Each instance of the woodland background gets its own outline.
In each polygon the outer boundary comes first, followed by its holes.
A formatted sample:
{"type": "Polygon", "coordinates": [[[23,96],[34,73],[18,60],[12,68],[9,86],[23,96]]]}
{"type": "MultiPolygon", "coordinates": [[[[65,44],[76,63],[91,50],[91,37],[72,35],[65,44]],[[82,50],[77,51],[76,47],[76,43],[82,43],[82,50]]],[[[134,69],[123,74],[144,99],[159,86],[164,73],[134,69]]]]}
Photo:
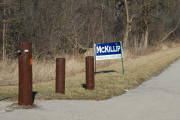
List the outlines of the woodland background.
{"type": "Polygon", "coordinates": [[[125,49],[130,49],[134,50],[136,54],[141,54],[150,46],[155,46],[163,43],[164,42],[180,42],[180,0],[0,0],[0,58],[2,59],[7,57],[16,50],[18,41],[29,41],[33,43],[33,54],[39,59],[44,57],[51,58],[58,54],[68,54],[72,55],[85,53],[89,48],[93,48],[93,43],[98,43],[118,41],[122,41],[125,49]]]}

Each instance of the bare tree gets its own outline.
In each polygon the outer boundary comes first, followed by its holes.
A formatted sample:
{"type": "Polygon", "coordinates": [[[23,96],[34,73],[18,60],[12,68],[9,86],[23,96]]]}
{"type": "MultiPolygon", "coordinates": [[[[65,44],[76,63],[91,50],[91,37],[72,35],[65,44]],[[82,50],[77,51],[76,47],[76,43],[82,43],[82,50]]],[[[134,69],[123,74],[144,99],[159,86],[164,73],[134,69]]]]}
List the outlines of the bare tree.
{"type": "Polygon", "coordinates": [[[180,24],[180,18],[179,18],[177,23],[176,26],[165,35],[164,35],[160,41],[162,42],[166,40],[169,36],[177,30],[180,24]]]}
{"type": "Polygon", "coordinates": [[[2,49],[3,53],[2,57],[3,55],[3,61],[5,61],[6,57],[6,26],[7,22],[5,18],[6,14],[6,9],[7,3],[6,5],[6,0],[3,0],[3,4],[2,2],[0,5],[3,9],[3,17],[1,21],[3,24],[3,29],[2,38],[3,44],[2,42],[3,46],[2,49]]]}
{"type": "Polygon", "coordinates": [[[180,22],[176,20],[179,19],[178,13],[180,12],[179,8],[180,2],[176,0],[172,1],[173,0],[75,0],[31,0],[0,0],[1,3],[0,8],[1,26],[0,33],[2,37],[0,40],[0,49],[3,49],[3,58],[12,50],[17,43],[18,40],[27,40],[33,42],[33,52],[37,54],[52,56],[56,54],[60,54],[64,53],[71,54],[81,51],[85,51],[88,47],[92,48],[94,43],[106,42],[110,42],[123,39],[124,47],[139,47],[143,48],[142,51],[152,45],[161,41],[165,41],[174,35],[178,35],[180,31],[179,26],[180,22]],[[1,16],[7,16],[8,10],[12,11],[12,16],[5,19],[1,16]],[[10,22],[13,17],[16,19],[10,22]],[[8,4],[8,8],[5,4],[4,3],[8,4]],[[165,33],[162,38],[162,33],[165,33]],[[177,12],[173,11],[177,10],[177,12]]]}
{"type": "Polygon", "coordinates": [[[131,26],[132,22],[136,15],[134,13],[131,17],[129,14],[129,9],[127,0],[124,0],[126,12],[126,26],[123,40],[124,42],[123,46],[126,47],[128,46],[128,41],[129,33],[131,30],[131,26]]]}

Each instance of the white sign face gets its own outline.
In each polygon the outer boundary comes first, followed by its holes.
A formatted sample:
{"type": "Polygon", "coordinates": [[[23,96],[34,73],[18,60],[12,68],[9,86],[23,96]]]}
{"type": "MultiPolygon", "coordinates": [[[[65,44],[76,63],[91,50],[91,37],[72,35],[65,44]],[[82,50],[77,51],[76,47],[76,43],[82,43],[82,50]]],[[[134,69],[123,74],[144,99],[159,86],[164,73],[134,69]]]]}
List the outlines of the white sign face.
{"type": "Polygon", "coordinates": [[[102,56],[96,56],[96,60],[106,60],[115,59],[119,59],[123,56],[119,55],[106,55],[102,56]]]}
{"type": "Polygon", "coordinates": [[[24,50],[25,54],[26,53],[30,51],[27,49],[24,50]]]}
{"type": "Polygon", "coordinates": [[[97,44],[96,43],[94,47],[95,49],[95,54],[96,60],[103,60],[112,59],[116,59],[123,58],[122,53],[122,49],[121,42],[115,42],[111,43],[97,44]]]}

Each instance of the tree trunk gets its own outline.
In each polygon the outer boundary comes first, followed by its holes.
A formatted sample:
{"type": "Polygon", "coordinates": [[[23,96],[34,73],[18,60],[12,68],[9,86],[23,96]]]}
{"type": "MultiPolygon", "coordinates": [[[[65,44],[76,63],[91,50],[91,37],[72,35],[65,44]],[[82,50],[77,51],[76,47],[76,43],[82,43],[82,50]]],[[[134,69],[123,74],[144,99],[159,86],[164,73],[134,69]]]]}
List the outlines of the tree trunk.
{"type": "Polygon", "coordinates": [[[103,25],[103,19],[104,5],[104,0],[102,0],[101,9],[101,27],[102,39],[102,43],[104,43],[105,39],[104,41],[105,37],[103,25]]]}
{"type": "Polygon", "coordinates": [[[144,49],[147,49],[149,41],[148,39],[149,37],[149,30],[148,26],[147,26],[144,36],[144,47],[143,45],[144,49]]]}
{"type": "Polygon", "coordinates": [[[126,28],[123,40],[124,42],[123,46],[126,47],[128,46],[128,42],[129,30],[129,24],[127,22],[126,27],[126,28]]]}
{"type": "Polygon", "coordinates": [[[5,36],[6,28],[6,24],[4,20],[3,23],[3,61],[5,61],[6,57],[6,43],[5,36]]]}
{"type": "Polygon", "coordinates": [[[126,22],[126,28],[123,40],[124,43],[123,46],[126,47],[128,46],[128,42],[129,30],[129,25],[130,21],[129,16],[129,12],[128,7],[127,0],[124,0],[125,2],[124,1],[125,5],[126,13],[126,17],[127,21],[126,19],[127,24],[126,22]]]}
{"type": "Polygon", "coordinates": [[[131,17],[130,19],[128,5],[127,0],[123,0],[125,1],[124,4],[125,2],[126,16],[126,28],[125,33],[123,39],[123,45],[124,47],[128,47],[128,43],[129,45],[128,41],[129,33],[131,30],[131,24],[136,15],[135,14],[131,16],[131,17]]]}
{"type": "MultiPolygon", "coordinates": [[[[6,42],[5,38],[6,30],[6,22],[4,18],[3,20],[3,34],[2,35],[3,39],[2,37],[3,41],[3,61],[5,61],[6,57],[6,42]]],[[[6,1],[4,0],[3,2],[4,6],[3,11],[3,16],[5,16],[6,11],[5,10],[6,8],[5,7],[6,1]]]]}

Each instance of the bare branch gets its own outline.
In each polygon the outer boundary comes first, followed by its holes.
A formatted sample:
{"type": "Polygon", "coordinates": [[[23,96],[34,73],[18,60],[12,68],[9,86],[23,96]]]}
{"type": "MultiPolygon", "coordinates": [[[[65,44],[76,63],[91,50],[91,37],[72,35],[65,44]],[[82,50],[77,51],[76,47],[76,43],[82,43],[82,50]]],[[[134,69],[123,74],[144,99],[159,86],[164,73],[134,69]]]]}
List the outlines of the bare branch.
{"type": "Polygon", "coordinates": [[[133,14],[129,22],[131,23],[136,16],[136,14],[133,14]]]}
{"type": "Polygon", "coordinates": [[[165,35],[161,40],[161,42],[165,41],[170,35],[176,31],[180,24],[180,17],[179,19],[175,27],[176,28],[174,28],[165,35]]]}

